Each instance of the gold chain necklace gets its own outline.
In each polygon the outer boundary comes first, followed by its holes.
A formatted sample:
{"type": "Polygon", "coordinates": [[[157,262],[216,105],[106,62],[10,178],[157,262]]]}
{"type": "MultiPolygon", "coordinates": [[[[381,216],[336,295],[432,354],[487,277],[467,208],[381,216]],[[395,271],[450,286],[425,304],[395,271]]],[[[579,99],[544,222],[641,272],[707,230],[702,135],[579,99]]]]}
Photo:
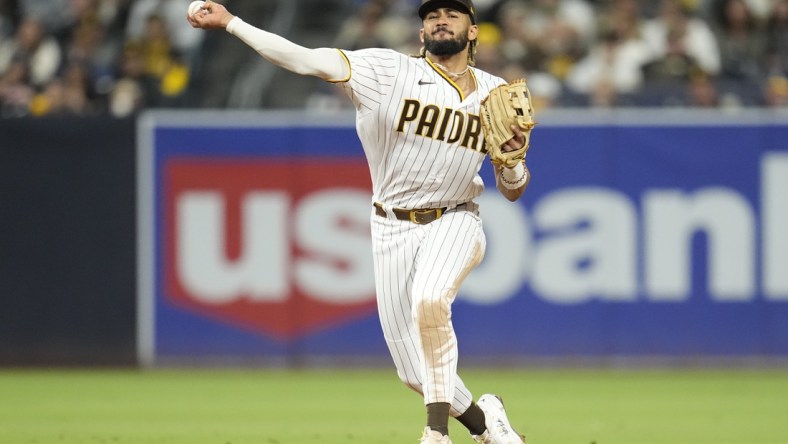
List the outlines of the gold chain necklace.
{"type": "Polygon", "coordinates": [[[471,65],[467,65],[465,69],[461,72],[459,73],[455,73],[450,71],[444,66],[436,62],[432,62],[440,68],[447,74],[455,78],[459,78],[466,74],[469,70],[471,65]]]}

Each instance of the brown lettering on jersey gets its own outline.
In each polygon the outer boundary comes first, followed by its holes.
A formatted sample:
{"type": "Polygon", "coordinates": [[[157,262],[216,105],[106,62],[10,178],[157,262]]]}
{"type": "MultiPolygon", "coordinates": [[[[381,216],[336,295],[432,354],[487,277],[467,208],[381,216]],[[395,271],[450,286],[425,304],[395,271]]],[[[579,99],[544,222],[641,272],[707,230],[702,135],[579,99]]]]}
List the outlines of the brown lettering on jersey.
{"type": "Polygon", "coordinates": [[[481,134],[482,129],[479,115],[468,114],[468,117],[464,139],[461,144],[463,147],[472,149],[480,152],[484,144],[480,144],[481,134]]]}
{"type": "Polygon", "coordinates": [[[440,115],[440,107],[431,104],[424,107],[421,112],[418,125],[415,132],[417,135],[432,138],[436,128],[437,121],[440,115]]]}
{"type": "Polygon", "coordinates": [[[420,108],[420,104],[418,100],[410,99],[405,99],[404,104],[399,120],[396,131],[399,132],[404,132],[404,128],[406,123],[416,120],[419,114],[420,108]]]}
{"type": "Polygon", "coordinates": [[[417,99],[404,99],[396,129],[397,132],[404,133],[407,123],[416,122],[414,134],[420,136],[442,141],[453,144],[461,141],[460,146],[481,152],[486,152],[481,135],[482,131],[480,117],[474,114],[470,114],[450,108],[442,108],[431,103],[423,107],[417,99]]]}

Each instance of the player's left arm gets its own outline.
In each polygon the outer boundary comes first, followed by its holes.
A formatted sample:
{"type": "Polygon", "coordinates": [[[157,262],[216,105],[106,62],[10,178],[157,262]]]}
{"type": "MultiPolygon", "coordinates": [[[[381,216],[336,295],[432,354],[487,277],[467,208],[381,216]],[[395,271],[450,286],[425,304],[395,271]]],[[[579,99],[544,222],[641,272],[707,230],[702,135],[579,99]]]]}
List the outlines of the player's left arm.
{"type": "MultiPolygon", "coordinates": [[[[505,166],[494,164],[496,182],[496,186],[500,193],[510,201],[514,202],[520,198],[529,184],[531,177],[530,172],[525,164],[525,159],[523,162],[518,164],[515,168],[506,168],[505,166]]],[[[502,146],[502,150],[506,152],[517,150],[525,144],[526,138],[524,133],[516,126],[512,126],[515,136],[502,146]]]]}

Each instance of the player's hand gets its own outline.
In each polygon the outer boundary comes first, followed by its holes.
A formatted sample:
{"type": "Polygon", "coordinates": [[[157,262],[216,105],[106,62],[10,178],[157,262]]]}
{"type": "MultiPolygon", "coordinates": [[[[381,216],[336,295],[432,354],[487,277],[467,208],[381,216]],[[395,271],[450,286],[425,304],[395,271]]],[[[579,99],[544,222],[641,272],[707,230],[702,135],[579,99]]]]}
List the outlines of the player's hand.
{"type": "Polygon", "coordinates": [[[502,145],[501,148],[503,152],[509,152],[514,151],[523,147],[525,143],[525,135],[518,126],[512,124],[511,128],[514,132],[515,136],[502,145]]]}
{"type": "Polygon", "coordinates": [[[207,0],[201,9],[192,16],[187,15],[187,19],[193,28],[207,29],[224,29],[234,16],[222,5],[211,0],[207,0]]]}

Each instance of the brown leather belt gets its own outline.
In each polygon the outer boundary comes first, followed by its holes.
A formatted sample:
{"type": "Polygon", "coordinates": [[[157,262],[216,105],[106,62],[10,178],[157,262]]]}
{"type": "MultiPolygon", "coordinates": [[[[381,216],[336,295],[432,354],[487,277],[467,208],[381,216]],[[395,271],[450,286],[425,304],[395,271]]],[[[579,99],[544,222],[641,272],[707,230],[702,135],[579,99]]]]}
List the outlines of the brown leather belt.
{"type": "MultiPolygon", "coordinates": [[[[418,224],[427,224],[441,217],[446,212],[447,208],[424,209],[416,209],[412,210],[393,208],[392,211],[398,220],[409,221],[418,224]]],[[[384,209],[382,204],[375,202],[374,206],[376,210],[376,215],[383,217],[387,217],[386,211],[384,209]]],[[[461,204],[454,208],[459,209],[463,209],[466,204],[461,204]]]]}

